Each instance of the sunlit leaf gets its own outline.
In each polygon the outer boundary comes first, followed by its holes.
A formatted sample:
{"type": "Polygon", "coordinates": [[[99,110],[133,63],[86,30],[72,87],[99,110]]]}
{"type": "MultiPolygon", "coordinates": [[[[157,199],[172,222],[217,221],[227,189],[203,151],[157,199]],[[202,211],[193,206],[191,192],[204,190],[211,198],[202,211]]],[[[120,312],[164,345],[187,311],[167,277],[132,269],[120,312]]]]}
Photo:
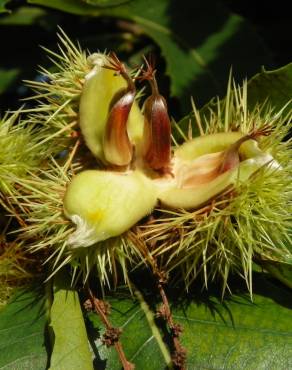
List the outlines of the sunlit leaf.
{"type": "MultiPolygon", "coordinates": [[[[128,361],[133,362],[137,369],[149,370],[160,369],[166,368],[167,364],[170,364],[170,356],[169,351],[166,345],[162,340],[162,336],[154,320],[155,315],[149,308],[146,302],[142,302],[138,302],[126,295],[122,296],[117,293],[116,297],[111,297],[109,301],[112,307],[109,319],[113,325],[122,329],[122,334],[120,339],[128,361]]],[[[106,369],[115,370],[120,370],[121,366],[117,353],[114,347],[107,347],[102,344],[102,336],[105,330],[97,315],[92,313],[89,317],[91,324],[88,328],[88,332],[91,344],[96,357],[94,362],[97,369],[102,368],[106,363],[106,369]]]]}
{"type": "MultiPolygon", "coordinates": [[[[175,321],[183,325],[182,343],[188,350],[188,369],[232,369],[243,370],[290,369],[292,365],[292,326],[291,321],[292,293],[259,273],[255,273],[253,303],[243,289],[238,287],[238,281],[234,282],[234,288],[238,292],[221,302],[219,293],[202,293],[199,288],[186,296],[180,299],[178,294],[174,295],[172,304],[175,321]]],[[[112,306],[111,320],[114,325],[122,327],[124,332],[121,338],[128,359],[136,364],[137,369],[161,370],[165,365],[161,352],[153,336],[143,312],[138,303],[126,298],[120,299],[116,297],[108,299],[112,306]]],[[[97,351],[95,363],[97,367],[106,365],[106,369],[121,369],[114,349],[109,349],[101,344],[99,337],[95,341],[97,351]]],[[[102,333],[104,329],[98,320],[94,318],[94,324],[102,333]]],[[[94,340],[94,336],[92,331],[90,340],[94,340]]]]}
{"type": "Polygon", "coordinates": [[[83,2],[92,5],[100,7],[106,7],[115,6],[130,2],[135,0],[80,0],[83,2]]]}
{"type": "Polygon", "coordinates": [[[52,352],[50,368],[52,370],[65,370],[72,369],[93,370],[92,361],[86,334],[84,322],[78,296],[77,292],[70,288],[70,285],[67,280],[63,275],[59,275],[55,284],[54,298],[50,314],[50,324],[53,334],[53,352],[52,352]]]}

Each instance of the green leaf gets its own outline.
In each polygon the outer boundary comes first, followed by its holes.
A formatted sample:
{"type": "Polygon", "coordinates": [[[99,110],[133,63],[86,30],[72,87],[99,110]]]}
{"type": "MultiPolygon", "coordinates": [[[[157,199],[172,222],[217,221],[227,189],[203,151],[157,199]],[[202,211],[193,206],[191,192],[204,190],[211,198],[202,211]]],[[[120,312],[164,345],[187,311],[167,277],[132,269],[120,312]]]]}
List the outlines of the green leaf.
{"type": "Polygon", "coordinates": [[[11,14],[7,15],[0,18],[0,25],[11,25],[26,26],[34,24],[39,18],[45,15],[46,15],[46,11],[43,9],[36,7],[21,7],[17,9],[11,14]]]}
{"type": "Polygon", "coordinates": [[[27,0],[28,3],[37,4],[64,11],[69,13],[81,15],[85,15],[94,16],[99,15],[102,8],[113,7],[129,3],[130,2],[134,2],[137,0],[27,0]]]}
{"type": "MultiPolygon", "coordinates": [[[[248,81],[247,86],[247,104],[249,109],[252,110],[257,103],[262,103],[267,102],[276,112],[281,110],[292,98],[292,63],[273,71],[264,71],[257,74],[248,81]]],[[[210,114],[210,110],[217,111],[217,97],[214,97],[200,109],[200,115],[208,121],[210,114]]],[[[190,121],[194,122],[194,114],[191,112],[180,120],[177,124],[185,134],[187,131],[188,125],[190,121]]],[[[199,132],[196,124],[193,124],[194,130],[194,136],[198,136],[199,132]]],[[[288,113],[291,108],[291,103],[289,103],[283,113],[288,113]]]]}
{"type": "Polygon", "coordinates": [[[193,96],[200,105],[215,94],[223,95],[225,91],[225,86],[229,71],[232,65],[236,76],[241,77],[248,75],[253,75],[262,64],[271,63],[261,42],[244,19],[236,15],[231,14],[217,1],[160,1],[155,3],[155,10],[144,3],[132,19],[140,25],[146,34],[152,37],[159,46],[166,60],[166,72],[171,80],[171,91],[172,95],[179,98],[185,111],[190,111],[190,97],[193,96]],[[253,55],[252,61],[247,55],[253,55]]]}
{"type": "Polygon", "coordinates": [[[110,7],[119,5],[127,3],[134,0],[81,0],[84,2],[88,4],[100,7],[110,7]]]}
{"type": "Polygon", "coordinates": [[[234,74],[240,78],[256,73],[261,65],[270,63],[270,59],[260,40],[251,28],[241,17],[228,13],[221,3],[208,0],[193,1],[189,0],[180,1],[176,0],[172,1],[165,0],[153,1],[136,0],[119,6],[103,9],[86,4],[76,0],[68,0],[64,1],[58,0],[49,1],[45,0],[28,0],[32,3],[43,5],[80,15],[101,16],[101,15],[126,19],[137,23],[142,31],[149,36],[159,45],[166,60],[166,72],[171,78],[171,95],[178,97],[184,107],[190,108],[190,96],[195,95],[197,101],[201,104],[215,94],[223,94],[225,90],[225,85],[230,68],[233,64],[234,74]]]}
{"type": "Polygon", "coordinates": [[[0,68],[0,94],[4,93],[15,81],[17,78],[20,72],[20,70],[16,68],[10,69],[6,69],[0,68]]]}
{"type": "Polygon", "coordinates": [[[292,289],[292,261],[289,263],[278,262],[265,260],[260,260],[256,262],[258,262],[260,266],[261,266],[266,270],[273,276],[284,284],[291,289],[292,289]]]}
{"type": "Polygon", "coordinates": [[[196,365],[197,368],[251,370],[281,369],[292,368],[292,347],[291,302],[292,296],[291,292],[275,284],[258,274],[254,280],[254,290],[253,303],[249,301],[249,297],[239,294],[232,296],[230,300],[220,304],[219,300],[213,299],[208,302],[208,308],[203,305],[199,306],[192,304],[185,308],[184,313],[176,310],[175,319],[185,326],[185,330],[182,342],[187,347],[189,355],[188,361],[192,366],[196,365]]]}
{"type": "Polygon", "coordinates": [[[44,343],[44,338],[46,321],[45,312],[44,296],[40,295],[35,292],[31,292],[19,291],[0,313],[0,369],[11,370],[31,369],[38,370],[45,370],[47,361],[47,355],[44,343]]]}
{"type": "Polygon", "coordinates": [[[54,300],[51,308],[50,319],[50,327],[53,332],[54,342],[50,368],[52,370],[64,370],[73,369],[92,370],[93,368],[92,361],[83,318],[78,296],[77,292],[73,290],[68,282],[66,277],[62,274],[57,277],[55,284],[54,300]]]}
{"type": "MultiPolygon", "coordinates": [[[[175,321],[183,325],[182,343],[188,351],[188,369],[195,369],[259,370],[276,369],[292,369],[292,326],[291,321],[292,293],[281,285],[277,285],[262,273],[254,273],[254,294],[252,303],[238,280],[234,281],[233,289],[238,291],[232,296],[221,303],[219,292],[201,293],[200,287],[185,298],[179,298],[179,294],[174,294],[172,304],[175,321]]],[[[109,298],[112,308],[110,319],[113,325],[123,327],[123,333],[121,338],[127,359],[135,363],[137,369],[162,370],[165,366],[165,361],[150,329],[149,325],[139,304],[125,298],[116,298],[109,298]]],[[[95,341],[96,347],[96,358],[95,362],[98,369],[106,363],[106,369],[121,369],[114,349],[109,349],[102,345],[99,337],[95,341]]],[[[103,332],[102,325],[91,314],[90,318],[98,329],[103,332]]],[[[91,340],[95,338],[91,334],[91,340]]]]}
{"type": "MultiPolygon", "coordinates": [[[[162,341],[160,332],[154,321],[154,315],[150,310],[147,304],[140,298],[141,304],[125,295],[121,296],[118,294],[109,300],[112,308],[109,317],[110,322],[116,327],[120,327],[123,331],[120,339],[128,361],[135,363],[136,369],[153,370],[155,365],[159,366],[159,370],[166,368],[170,361],[170,355],[166,346],[162,341]]],[[[114,347],[107,347],[102,344],[101,338],[106,330],[96,314],[90,313],[89,317],[91,324],[88,329],[89,338],[96,357],[94,363],[96,369],[103,368],[106,362],[106,369],[115,370],[121,370],[121,365],[117,353],[114,347]]]]}
{"type": "Polygon", "coordinates": [[[251,108],[255,106],[258,103],[263,103],[267,99],[270,104],[277,110],[275,111],[282,109],[287,102],[292,99],[292,63],[291,63],[276,70],[268,71],[264,70],[253,77],[249,80],[248,85],[248,101],[251,108]]]}
{"type": "Polygon", "coordinates": [[[10,0],[0,0],[0,13],[4,13],[9,12],[11,11],[6,8],[6,4],[10,2],[10,0]]]}
{"type": "Polygon", "coordinates": [[[82,0],[27,0],[28,3],[32,4],[36,4],[59,10],[70,13],[78,15],[97,16],[101,15],[100,10],[100,9],[96,7],[81,1],[82,0]]]}

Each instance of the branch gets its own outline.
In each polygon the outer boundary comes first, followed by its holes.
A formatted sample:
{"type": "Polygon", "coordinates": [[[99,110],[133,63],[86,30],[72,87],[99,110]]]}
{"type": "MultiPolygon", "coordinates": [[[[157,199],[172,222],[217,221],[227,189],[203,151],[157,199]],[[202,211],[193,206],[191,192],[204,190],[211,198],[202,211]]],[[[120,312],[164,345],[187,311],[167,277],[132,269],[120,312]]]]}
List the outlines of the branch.
{"type": "Polygon", "coordinates": [[[122,332],[121,328],[116,328],[112,326],[107,316],[109,311],[109,305],[101,300],[100,300],[93,295],[92,291],[88,288],[89,297],[91,306],[98,315],[106,328],[106,332],[103,336],[102,342],[108,347],[110,346],[114,346],[118,354],[120,360],[122,364],[124,370],[134,370],[135,367],[134,364],[128,361],[123,350],[121,342],[120,343],[119,338],[122,332]]]}

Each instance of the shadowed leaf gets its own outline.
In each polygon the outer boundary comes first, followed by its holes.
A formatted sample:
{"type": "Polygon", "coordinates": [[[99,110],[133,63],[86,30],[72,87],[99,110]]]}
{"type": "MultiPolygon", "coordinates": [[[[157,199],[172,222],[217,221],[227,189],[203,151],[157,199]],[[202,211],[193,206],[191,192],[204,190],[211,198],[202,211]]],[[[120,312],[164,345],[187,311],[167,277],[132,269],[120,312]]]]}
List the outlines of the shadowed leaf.
{"type": "Polygon", "coordinates": [[[0,19],[0,24],[1,26],[6,25],[10,25],[26,26],[34,24],[39,18],[45,15],[46,15],[46,11],[43,9],[36,7],[20,7],[10,14],[2,17],[0,19]]]}
{"type": "Polygon", "coordinates": [[[0,94],[4,93],[14,82],[17,78],[20,72],[20,70],[15,68],[13,69],[4,69],[0,68],[0,94]]]}
{"type": "Polygon", "coordinates": [[[248,101],[251,108],[252,108],[258,103],[263,103],[267,99],[270,104],[274,107],[276,111],[282,109],[285,104],[290,100],[290,110],[292,106],[291,98],[292,100],[292,63],[291,63],[276,70],[267,71],[265,70],[257,74],[249,80],[248,85],[248,101]]]}
{"type": "Polygon", "coordinates": [[[47,355],[44,343],[44,339],[46,320],[44,302],[44,297],[33,292],[29,292],[19,291],[13,298],[4,309],[0,311],[0,369],[11,370],[24,370],[28,369],[41,370],[45,369],[47,361],[47,355]]]}
{"type": "MultiPolygon", "coordinates": [[[[285,114],[291,111],[292,83],[292,63],[291,63],[283,67],[273,71],[263,71],[257,74],[248,81],[247,86],[247,102],[249,110],[252,111],[256,104],[262,104],[266,101],[274,110],[274,112],[280,111],[290,100],[290,105],[288,104],[284,111],[285,114]]],[[[202,117],[204,116],[208,118],[210,115],[210,110],[217,111],[217,98],[213,98],[199,110],[202,117]]],[[[189,121],[194,122],[194,116],[192,111],[191,113],[181,119],[178,124],[182,131],[186,133],[188,129],[189,121]]],[[[199,133],[196,129],[197,125],[194,124],[195,131],[193,133],[196,137],[199,133]]]]}
{"type": "Polygon", "coordinates": [[[0,0],[0,13],[2,13],[11,12],[6,8],[6,4],[10,2],[10,0],[0,0]]]}
{"type": "Polygon", "coordinates": [[[239,78],[252,75],[258,71],[261,65],[270,65],[270,59],[262,43],[244,19],[236,15],[231,14],[218,2],[201,0],[196,2],[187,0],[182,1],[174,0],[170,1],[166,0],[155,1],[147,2],[140,0],[132,1],[122,5],[103,9],[74,0],[61,1],[57,0],[50,1],[44,0],[30,0],[31,3],[43,5],[75,14],[95,16],[107,16],[127,19],[139,25],[141,32],[151,37],[160,47],[166,62],[166,72],[170,78],[172,95],[178,97],[185,113],[190,107],[190,96],[194,95],[200,104],[205,103],[214,94],[223,94],[230,67],[233,66],[235,76],[239,78]]]}

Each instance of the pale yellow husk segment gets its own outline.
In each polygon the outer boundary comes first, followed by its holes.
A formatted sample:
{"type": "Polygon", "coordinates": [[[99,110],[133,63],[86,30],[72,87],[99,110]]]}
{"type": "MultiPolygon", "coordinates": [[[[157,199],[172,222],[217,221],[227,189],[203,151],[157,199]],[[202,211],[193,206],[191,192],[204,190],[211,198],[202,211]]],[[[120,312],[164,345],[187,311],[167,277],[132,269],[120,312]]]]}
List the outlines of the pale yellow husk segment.
{"type": "MultiPolygon", "coordinates": [[[[159,200],[165,205],[171,208],[182,209],[194,209],[204,204],[231,186],[238,185],[247,181],[251,175],[263,166],[271,162],[275,167],[277,165],[272,156],[260,150],[258,143],[254,140],[249,140],[242,144],[239,150],[239,153],[243,160],[235,168],[223,173],[206,183],[202,184],[193,184],[193,186],[184,187],[182,181],[179,177],[178,173],[175,174],[177,181],[170,182],[168,187],[163,184],[162,190],[159,194],[159,200]]],[[[204,171],[207,167],[207,160],[210,160],[210,154],[213,155],[214,166],[216,166],[216,154],[219,159],[220,154],[243,136],[241,132],[232,132],[230,133],[220,133],[196,138],[184,144],[175,151],[174,158],[174,168],[178,168],[177,172],[182,168],[184,168],[185,173],[204,171]]]]}
{"type": "MultiPolygon", "coordinates": [[[[80,101],[79,116],[79,123],[83,136],[88,147],[94,155],[96,157],[106,163],[104,156],[103,143],[105,129],[111,102],[115,95],[128,86],[123,77],[116,75],[114,71],[102,67],[107,61],[105,54],[95,53],[88,57],[88,61],[92,64],[92,70],[86,75],[80,101]]],[[[130,113],[127,125],[129,138],[133,144],[138,144],[141,140],[143,132],[143,116],[136,102],[134,102],[130,113]]]]}
{"type": "Polygon", "coordinates": [[[69,238],[68,243],[73,247],[85,247],[112,237],[120,235],[126,231],[146,215],[151,213],[157,201],[157,190],[152,182],[145,176],[141,173],[134,171],[123,173],[104,171],[87,170],[75,176],[69,186],[64,199],[64,211],[67,217],[71,219],[77,226],[76,230],[69,238]]]}
{"type": "Polygon", "coordinates": [[[159,179],[153,179],[144,174],[141,170],[118,172],[98,170],[87,170],[75,176],[69,185],[64,200],[64,207],[65,215],[77,225],[76,231],[69,237],[68,244],[74,247],[85,247],[124,233],[144,217],[152,212],[158,200],[165,206],[176,209],[195,209],[207,202],[230,187],[246,182],[253,173],[263,166],[270,162],[277,165],[272,156],[261,151],[256,141],[250,140],[241,145],[240,154],[243,159],[238,166],[218,176],[206,183],[186,186],[182,183],[176,168],[185,167],[185,172],[196,172],[205,170],[205,158],[211,155],[218,156],[220,162],[220,154],[244,135],[238,131],[233,133],[216,134],[197,138],[185,144],[174,153],[174,177],[159,179]]]}

